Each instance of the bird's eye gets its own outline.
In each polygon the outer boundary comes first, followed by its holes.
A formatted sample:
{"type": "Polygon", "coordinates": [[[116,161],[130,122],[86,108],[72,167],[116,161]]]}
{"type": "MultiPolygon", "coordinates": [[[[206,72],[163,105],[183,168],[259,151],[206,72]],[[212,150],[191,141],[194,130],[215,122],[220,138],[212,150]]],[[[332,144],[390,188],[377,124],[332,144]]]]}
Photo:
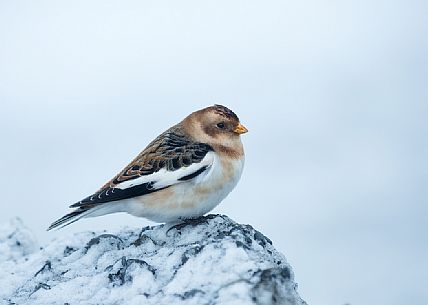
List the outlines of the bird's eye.
{"type": "Polygon", "coordinates": [[[222,122],[221,122],[216,125],[216,126],[221,129],[224,129],[225,128],[225,124],[222,122]]]}

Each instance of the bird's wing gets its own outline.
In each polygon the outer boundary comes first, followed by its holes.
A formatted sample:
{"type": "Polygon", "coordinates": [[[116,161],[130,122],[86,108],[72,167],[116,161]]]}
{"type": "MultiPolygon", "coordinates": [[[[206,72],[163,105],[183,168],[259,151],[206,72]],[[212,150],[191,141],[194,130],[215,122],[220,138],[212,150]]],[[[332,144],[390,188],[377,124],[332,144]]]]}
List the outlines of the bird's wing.
{"type": "Polygon", "coordinates": [[[127,166],[115,177],[94,194],[70,206],[71,208],[88,207],[102,203],[121,200],[152,193],[168,187],[172,185],[193,179],[199,175],[212,165],[214,158],[214,154],[213,149],[209,145],[192,141],[187,137],[177,128],[172,128],[162,134],[151,143],[127,166]]]}

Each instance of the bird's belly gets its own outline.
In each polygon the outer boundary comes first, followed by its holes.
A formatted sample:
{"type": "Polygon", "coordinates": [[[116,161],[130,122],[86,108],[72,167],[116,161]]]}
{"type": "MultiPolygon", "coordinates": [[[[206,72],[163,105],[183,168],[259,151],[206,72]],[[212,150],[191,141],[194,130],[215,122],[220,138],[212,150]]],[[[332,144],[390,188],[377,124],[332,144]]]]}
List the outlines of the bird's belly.
{"type": "Polygon", "coordinates": [[[218,160],[206,175],[190,181],[181,183],[153,193],[134,199],[129,206],[128,212],[136,216],[144,217],[157,222],[172,222],[183,219],[199,217],[209,212],[223,200],[232,190],[236,185],[241,175],[243,167],[243,160],[238,160],[222,161],[218,160]]]}

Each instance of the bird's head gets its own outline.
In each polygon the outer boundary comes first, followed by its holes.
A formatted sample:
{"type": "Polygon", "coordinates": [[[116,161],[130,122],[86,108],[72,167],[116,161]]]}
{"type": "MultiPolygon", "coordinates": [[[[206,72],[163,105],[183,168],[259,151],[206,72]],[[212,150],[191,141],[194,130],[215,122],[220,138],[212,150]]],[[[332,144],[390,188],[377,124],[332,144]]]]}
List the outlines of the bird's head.
{"type": "Polygon", "coordinates": [[[232,148],[242,146],[240,139],[240,135],[249,131],[241,124],[237,115],[233,111],[222,105],[214,105],[195,112],[188,116],[184,121],[188,133],[197,141],[209,144],[213,146],[223,146],[232,148]]]}

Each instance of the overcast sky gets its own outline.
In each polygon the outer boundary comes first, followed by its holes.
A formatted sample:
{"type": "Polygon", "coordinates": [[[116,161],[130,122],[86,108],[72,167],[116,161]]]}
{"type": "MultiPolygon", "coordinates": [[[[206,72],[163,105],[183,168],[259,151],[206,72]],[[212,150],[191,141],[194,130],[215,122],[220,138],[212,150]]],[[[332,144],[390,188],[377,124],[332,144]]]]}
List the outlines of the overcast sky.
{"type": "Polygon", "coordinates": [[[118,214],[80,221],[60,231],[45,232],[50,223],[67,212],[67,206],[92,193],[119,171],[158,134],[193,111],[217,103],[224,104],[236,112],[250,132],[243,137],[247,158],[243,176],[236,189],[214,212],[226,214],[238,222],[251,224],[270,238],[294,268],[301,296],[311,305],[403,305],[425,305],[428,300],[428,204],[428,1],[357,0],[343,1],[100,1],[0,1],[0,164],[1,204],[0,223],[18,215],[37,235],[42,244],[54,237],[84,230],[112,230],[124,225],[141,227],[152,223],[146,220],[118,214]]]}

